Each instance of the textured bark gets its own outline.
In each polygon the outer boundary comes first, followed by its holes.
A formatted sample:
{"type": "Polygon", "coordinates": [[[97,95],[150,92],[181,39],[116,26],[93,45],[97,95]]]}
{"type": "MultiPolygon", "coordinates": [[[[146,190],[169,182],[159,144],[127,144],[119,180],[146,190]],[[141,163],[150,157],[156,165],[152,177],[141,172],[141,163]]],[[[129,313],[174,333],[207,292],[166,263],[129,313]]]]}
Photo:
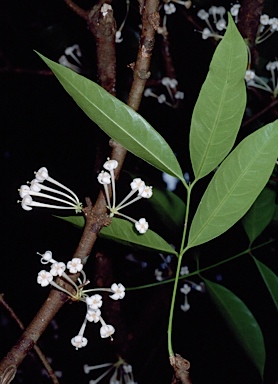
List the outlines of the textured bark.
{"type": "Polygon", "coordinates": [[[247,39],[251,53],[251,58],[252,62],[256,63],[258,58],[258,54],[255,45],[255,41],[257,34],[258,29],[260,22],[260,18],[264,6],[265,0],[243,0],[239,13],[238,28],[243,38],[247,39]]]}
{"type": "Polygon", "coordinates": [[[159,4],[159,0],[150,0],[140,4],[142,16],[142,32],[136,63],[132,63],[130,66],[134,72],[133,81],[129,96],[128,103],[136,112],[139,108],[146,83],[150,75],[149,71],[151,58],[155,40],[155,33],[159,26],[160,17],[158,11],[159,4]]]}

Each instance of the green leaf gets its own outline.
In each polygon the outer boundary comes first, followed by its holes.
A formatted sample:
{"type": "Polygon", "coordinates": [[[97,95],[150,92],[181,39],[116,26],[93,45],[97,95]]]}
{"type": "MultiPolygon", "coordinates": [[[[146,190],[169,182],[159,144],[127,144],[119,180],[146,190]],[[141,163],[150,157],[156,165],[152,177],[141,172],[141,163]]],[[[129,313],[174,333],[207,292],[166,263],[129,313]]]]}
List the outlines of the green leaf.
{"type": "Polygon", "coordinates": [[[216,168],[231,150],[234,144],[241,122],[245,108],[246,102],[246,88],[244,80],[247,64],[247,53],[246,44],[237,29],[230,15],[229,16],[228,27],[224,37],[217,47],[210,65],[209,72],[201,90],[193,112],[190,134],[190,154],[195,178],[198,179],[206,175],[216,168]]]}
{"type": "Polygon", "coordinates": [[[162,238],[157,234],[149,229],[147,231],[145,234],[139,234],[134,228],[134,224],[125,220],[120,219],[113,217],[112,222],[109,226],[102,228],[100,232],[100,236],[109,239],[126,244],[127,245],[143,247],[159,251],[170,254],[173,254],[177,255],[177,252],[162,238]]]}
{"type": "Polygon", "coordinates": [[[264,264],[258,260],[254,257],[253,258],[253,259],[261,275],[268,290],[276,307],[277,310],[278,308],[278,278],[274,272],[264,264]]]}
{"type": "Polygon", "coordinates": [[[161,135],[139,114],[122,102],[110,94],[97,84],[67,68],[50,60],[38,53],[38,54],[53,72],[64,88],[88,117],[98,125],[103,131],[129,151],[141,158],[160,170],[178,178],[184,182],[183,174],[179,164],[171,148],[161,135]]]}
{"type": "Polygon", "coordinates": [[[263,375],[266,355],[263,336],[260,328],[255,318],[247,307],[238,297],[225,287],[207,280],[205,280],[206,288],[212,300],[226,321],[235,338],[241,346],[255,366],[263,379],[263,375]]]}
{"type": "Polygon", "coordinates": [[[268,225],[271,221],[274,215],[275,209],[275,202],[276,194],[274,190],[267,187],[263,189],[263,190],[258,197],[255,202],[247,213],[242,219],[242,223],[246,233],[250,241],[250,245],[259,236],[268,225]]]}
{"type": "MultiPolygon", "coordinates": [[[[149,229],[145,234],[140,234],[134,229],[134,225],[131,222],[113,217],[110,225],[101,229],[99,236],[101,237],[119,242],[129,246],[133,246],[142,247],[159,251],[164,253],[177,255],[177,253],[164,239],[154,232],[149,229]]],[[[54,216],[68,222],[79,228],[83,228],[85,224],[85,220],[83,216],[70,216],[66,217],[54,216]]]]}
{"type": "Polygon", "coordinates": [[[203,196],[193,219],[189,234],[188,247],[195,246],[206,242],[218,236],[227,230],[233,225],[246,213],[266,184],[273,170],[278,154],[278,119],[273,123],[269,124],[253,133],[243,140],[229,156],[225,159],[216,172],[203,196]]]}
{"type": "Polygon", "coordinates": [[[154,187],[153,190],[153,194],[151,198],[147,202],[152,208],[155,212],[158,217],[167,227],[179,229],[184,223],[185,213],[186,207],[184,202],[176,195],[172,191],[164,190],[154,187]]]}
{"type": "Polygon", "coordinates": [[[85,225],[85,220],[83,216],[71,216],[63,217],[65,216],[60,216],[52,215],[55,217],[70,223],[74,225],[76,227],[80,229],[84,227],[85,225]]]}

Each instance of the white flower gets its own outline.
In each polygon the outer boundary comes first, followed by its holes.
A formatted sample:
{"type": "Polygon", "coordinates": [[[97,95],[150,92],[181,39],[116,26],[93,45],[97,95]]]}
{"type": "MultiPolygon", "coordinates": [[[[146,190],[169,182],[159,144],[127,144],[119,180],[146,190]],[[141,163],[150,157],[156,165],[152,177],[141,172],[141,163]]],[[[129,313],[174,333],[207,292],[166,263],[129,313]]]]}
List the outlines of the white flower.
{"type": "Polygon", "coordinates": [[[36,172],[35,173],[35,177],[37,181],[42,182],[44,181],[49,177],[47,168],[46,167],[42,167],[36,172]]]}
{"type": "Polygon", "coordinates": [[[42,255],[41,262],[42,264],[46,264],[50,262],[55,262],[55,261],[52,257],[52,253],[51,251],[47,251],[43,254],[41,254],[37,252],[37,255],[38,253],[41,257],[42,255]]]}
{"type": "Polygon", "coordinates": [[[135,226],[137,230],[140,234],[145,234],[148,229],[148,223],[145,218],[142,218],[138,220],[135,224],[135,226]]]}
{"type": "Polygon", "coordinates": [[[190,304],[186,302],[186,303],[180,306],[181,309],[185,312],[187,312],[190,308],[190,304]]]}
{"type": "Polygon", "coordinates": [[[232,16],[238,16],[239,10],[241,6],[240,4],[235,4],[231,7],[230,12],[232,16]]]}
{"type": "Polygon", "coordinates": [[[101,295],[97,294],[95,294],[90,297],[86,297],[86,302],[89,308],[89,309],[96,310],[102,306],[102,299],[101,295]]]}
{"type": "Polygon", "coordinates": [[[72,260],[67,263],[67,268],[69,269],[70,273],[75,273],[80,272],[83,268],[83,264],[82,266],[81,259],[79,258],[73,258],[72,260]]]}
{"type": "Polygon", "coordinates": [[[217,6],[211,6],[208,11],[209,11],[209,14],[215,15],[219,13],[219,11],[217,6]]]}
{"type": "Polygon", "coordinates": [[[218,13],[222,18],[223,16],[226,12],[226,10],[223,6],[219,6],[221,7],[218,7],[218,13]]]}
{"type": "Polygon", "coordinates": [[[178,84],[178,81],[175,79],[170,79],[170,80],[169,84],[170,88],[174,89],[178,84]]]}
{"type": "Polygon", "coordinates": [[[169,14],[175,13],[176,9],[175,5],[172,3],[168,3],[170,4],[164,4],[164,9],[166,14],[171,15],[169,14]]]}
{"type": "Polygon", "coordinates": [[[181,276],[186,275],[189,273],[189,270],[187,266],[182,266],[180,272],[180,274],[181,276]]]}
{"type": "Polygon", "coordinates": [[[151,96],[153,93],[151,89],[150,88],[146,88],[144,92],[144,96],[147,97],[151,96]]]}
{"type": "Polygon", "coordinates": [[[139,195],[144,198],[149,198],[151,197],[153,193],[152,191],[152,187],[150,186],[145,186],[144,190],[140,193],[139,191],[139,195]]]}
{"type": "Polygon", "coordinates": [[[144,181],[139,178],[135,178],[130,184],[132,190],[137,190],[138,188],[138,193],[141,194],[144,190],[146,186],[144,181]]]}
{"type": "Polygon", "coordinates": [[[271,25],[271,31],[277,31],[278,29],[278,18],[273,18],[269,19],[269,25],[271,25]]]}
{"type": "Polygon", "coordinates": [[[111,177],[109,173],[104,171],[101,171],[98,176],[97,178],[99,183],[102,184],[107,185],[105,184],[110,184],[111,182],[111,177]]]}
{"type": "Polygon", "coordinates": [[[101,312],[99,309],[93,310],[90,309],[87,311],[86,318],[89,322],[93,322],[97,323],[100,320],[101,312]]]}
{"type": "Polygon", "coordinates": [[[154,272],[155,276],[155,277],[157,281],[161,281],[163,280],[162,271],[158,270],[160,269],[155,269],[155,274],[154,272]]]}
{"type": "Polygon", "coordinates": [[[63,274],[66,268],[66,265],[62,262],[55,262],[57,263],[53,263],[51,267],[50,273],[54,276],[60,276],[60,278],[63,274]]]}
{"type": "Polygon", "coordinates": [[[126,374],[128,373],[132,373],[132,366],[129,364],[125,364],[127,363],[123,364],[123,369],[126,374]]]}
{"type": "Polygon", "coordinates": [[[100,329],[100,334],[101,338],[105,338],[110,337],[115,333],[115,329],[112,325],[108,325],[107,324],[103,325],[100,329]]]}
{"type": "Polygon", "coordinates": [[[209,28],[204,28],[202,32],[202,39],[206,40],[208,37],[212,37],[213,35],[209,28]]]}
{"type": "Polygon", "coordinates": [[[166,96],[163,94],[162,94],[157,97],[157,101],[161,104],[165,102],[166,100],[166,96]]]}
{"type": "Polygon", "coordinates": [[[245,75],[245,79],[247,83],[254,79],[255,77],[255,72],[252,70],[247,70],[245,75]]]}
{"type": "Polygon", "coordinates": [[[165,77],[161,79],[161,83],[165,86],[169,85],[170,79],[169,77],[165,77]]]}
{"type": "Polygon", "coordinates": [[[184,92],[178,91],[177,91],[174,96],[176,100],[177,99],[181,99],[180,100],[184,99],[184,92]]]}
{"type": "Polygon", "coordinates": [[[44,270],[42,270],[38,273],[37,282],[43,287],[44,287],[50,284],[53,279],[53,278],[52,274],[44,270]]]}
{"type": "Polygon", "coordinates": [[[103,168],[109,171],[111,171],[117,168],[118,166],[118,161],[114,160],[111,160],[109,159],[104,163],[103,167],[105,167],[103,168]]]}
{"type": "Polygon", "coordinates": [[[31,186],[30,185],[30,190],[34,191],[35,192],[40,192],[41,190],[41,186],[40,182],[36,179],[33,179],[30,184],[31,186]]]}
{"type": "Polygon", "coordinates": [[[121,31],[117,30],[119,31],[116,31],[115,37],[115,41],[116,43],[120,43],[124,40],[123,39],[121,36],[121,31]]]}
{"type": "Polygon", "coordinates": [[[200,19],[205,20],[209,18],[209,13],[207,12],[203,9],[202,9],[198,11],[197,15],[200,19]]]}
{"type": "Polygon", "coordinates": [[[179,179],[164,172],[162,174],[162,178],[165,183],[166,183],[167,187],[168,190],[173,191],[175,190],[177,185],[179,181],[179,179]]]}
{"type": "Polygon", "coordinates": [[[163,79],[162,77],[161,83],[165,86],[167,87],[168,86],[173,89],[174,88],[177,86],[178,82],[176,79],[172,78],[172,79],[168,77],[164,77],[163,79]]]}
{"type": "Polygon", "coordinates": [[[222,31],[224,29],[226,29],[227,22],[226,24],[225,18],[224,20],[223,18],[219,20],[216,24],[216,26],[217,30],[222,31]]]}
{"type": "Polygon", "coordinates": [[[269,25],[269,16],[266,14],[264,14],[260,16],[260,23],[263,25],[269,25]]]}
{"type": "Polygon", "coordinates": [[[29,186],[27,185],[21,185],[19,191],[18,189],[20,197],[23,198],[26,196],[29,196],[30,195],[30,191],[31,191],[29,186]]]}
{"type": "Polygon", "coordinates": [[[191,288],[188,284],[184,284],[182,288],[179,290],[186,295],[191,291],[191,288]]]}
{"type": "Polygon", "coordinates": [[[25,196],[24,196],[21,202],[21,205],[23,209],[28,211],[32,210],[32,205],[33,201],[31,197],[32,196],[27,195],[25,196]]]}
{"type": "Polygon", "coordinates": [[[275,62],[270,62],[266,65],[266,69],[270,71],[273,70],[278,69],[278,61],[273,61],[275,62]]]}
{"type": "Polygon", "coordinates": [[[75,348],[76,346],[76,350],[86,346],[88,342],[88,340],[84,337],[80,335],[78,335],[74,337],[71,339],[71,343],[75,348]]]}
{"type": "Polygon", "coordinates": [[[119,284],[113,283],[111,287],[111,289],[114,293],[115,294],[109,296],[114,300],[116,300],[123,299],[125,295],[125,288],[120,282],[119,284]]]}

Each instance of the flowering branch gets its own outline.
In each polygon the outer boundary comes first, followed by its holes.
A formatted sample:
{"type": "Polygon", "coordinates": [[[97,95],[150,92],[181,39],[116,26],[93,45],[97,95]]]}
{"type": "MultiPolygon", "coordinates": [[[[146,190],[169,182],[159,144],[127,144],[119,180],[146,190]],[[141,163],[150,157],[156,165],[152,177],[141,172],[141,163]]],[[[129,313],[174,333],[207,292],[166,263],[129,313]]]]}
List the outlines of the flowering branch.
{"type": "MultiPolygon", "coordinates": [[[[28,353],[34,346],[50,322],[60,309],[68,300],[68,295],[56,289],[52,289],[47,299],[30,324],[26,329],[17,343],[12,348],[0,364],[0,384],[9,384],[15,375],[17,368],[28,353]],[[12,371],[12,375],[8,374],[12,371]]],[[[135,65],[135,81],[139,82],[140,86],[135,92],[136,87],[132,87],[131,95],[128,104],[136,110],[138,110],[147,76],[139,77],[140,73],[148,73],[150,62],[151,53],[154,42],[155,31],[158,26],[159,15],[158,14],[158,0],[146,1],[143,11],[143,30],[138,57],[138,61],[135,65]]],[[[87,205],[83,210],[86,221],[82,236],[73,258],[79,258],[84,265],[91,252],[97,238],[98,233],[103,226],[109,224],[110,220],[106,213],[107,209],[105,195],[101,190],[94,207],[89,198],[86,199],[87,205]]],[[[110,145],[112,149],[110,158],[117,161],[118,166],[114,173],[115,180],[117,180],[123,164],[127,151],[121,145],[110,139],[110,145]]],[[[72,286],[58,276],[54,283],[68,291],[73,290],[72,286]]],[[[102,332],[107,334],[112,331],[106,328],[107,326],[103,325],[102,332]]],[[[79,277],[78,273],[71,277],[75,283],[79,277]]],[[[81,340],[73,340],[74,343],[84,342],[81,335],[81,340]]],[[[80,13],[85,17],[85,13],[80,13]]]]}

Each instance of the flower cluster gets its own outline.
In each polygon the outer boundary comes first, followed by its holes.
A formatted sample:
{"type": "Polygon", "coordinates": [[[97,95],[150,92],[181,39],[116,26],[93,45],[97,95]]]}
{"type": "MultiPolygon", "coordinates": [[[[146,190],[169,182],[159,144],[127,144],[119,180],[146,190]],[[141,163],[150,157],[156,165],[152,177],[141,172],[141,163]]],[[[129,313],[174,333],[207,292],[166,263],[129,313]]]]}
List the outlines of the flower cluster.
{"type": "Polygon", "coordinates": [[[276,60],[277,61],[269,62],[266,66],[266,70],[270,71],[271,77],[269,78],[264,78],[256,75],[255,71],[250,69],[247,70],[245,75],[245,79],[248,87],[252,87],[256,88],[261,89],[270,93],[276,98],[278,93],[278,61],[276,60]]]}
{"type": "Polygon", "coordinates": [[[84,322],[83,323],[77,336],[76,336],[71,339],[71,343],[77,350],[87,345],[88,341],[84,334],[87,322],[101,323],[100,334],[101,338],[113,337],[112,336],[116,330],[112,325],[106,324],[101,315],[102,297],[99,293],[95,293],[89,297],[88,293],[91,292],[102,291],[111,293],[110,298],[114,300],[124,299],[125,293],[125,288],[121,283],[119,284],[113,283],[111,288],[97,288],[86,290],[83,289],[89,283],[83,270],[83,264],[79,258],[74,258],[65,265],[63,262],[58,262],[52,258],[52,251],[47,251],[43,254],[38,253],[41,257],[41,263],[46,264],[50,263],[51,267],[50,272],[42,270],[38,273],[37,282],[43,287],[50,285],[65,293],[74,301],[81,301],[86,303],[87,310],[84,322]],[[59,276],[69,283],[73,289],[73,293],[62,287],[52,280],[54,276],[59,276]],[[64,272],[67,268],[71,274],[81,273],[83,278],[78,280],[79,286],[64,272]]]}
{"type": "MultiPolygon", "coordinates": [[[[200,9],[196,15],[207,24],[207,27],[203,29],[202,33],[202,37],[204,40],[212,36],[216,41],[223,38],[222,32],[226,29],[227,25],[227,21],[224,17],[226,13],[226,9],[222,6],[216,7],[218,6],[211,6],[208,10],[200,9]],[[212,26],[212,22],[213,23],[215,27],[212,26]]],[[[235,22],[239,21],[238,20],[238,15],[240,7],[240,4],[234,4],[230,10],[231,14],[234,18],[235,22]]]]}
{"type": "Polygon", "coordinates": [[[258,31],[256,39],[256,44],[259,44],[263,42],[271,36],[274,32],[278,31],[278,18],[272,17],[274,18],[270,18],[268,14],[264,14],[260,16],[260,24],[258,28],[258,31]]]}
{"type": "Polygon", "coordinates": [[[132,368],[133,367],[120,357],[119,356],[119,360],[115,363],[105,363],[92,366],[85,364],[84,369],[85,374],[89,374],[91,371],[104,368],[107,368],[105,372],[104,372],[94,380],[90,380],[88,384],[96,384],[100,382],[104,378],[110,374],[111,376],[108,384],[135,384],[132,368]]]}
{"type": "Polygon", "coordinates": [[[174,3],[184,6],[187,10],[188,9],[191,7],[192,3],[192,1],[188,0],[189,1],[175,0],[164,0],[164,10],[166,15],[170,15],[176,12],[176,5],[175,7],[174,3]]]}
{"type": "Polygon", "coordinates": [[[172,255],[169,255],[165,256],[161,253],[159,253],[160,258],[162,259],[162,263],[160,263],[159,267],[155,269],[154,274],[157,281],[162,281],[167,279],[171,277],[173,273],[171,266],[172,259],[172,255]]]}
{"type": "Polygon", "coordinates": [[[165,77],[161,79],[161,84],[165,87],[170,98],[170,103],[167,99],[166,95],[162,93],[162,94],[158,95],[153,92],[150,88],[146,88],[144,94],[145,97],[153,97],[157,99],[158,103],[163,104],[163,103],[171,107],[176,107],[178,102],[178,100],[182,100],[184,97],[184,93],[180,91],[177,90],[178,81],[173,78],[165,77]]]}
{"type": "Polygon", "coordinates": [[[80,48],[78,44],[73,44],[75,45],[70,46],[65,49],[64,53],[58,60],[59,63],[64,66],[69,68],[78,73],[82,73],[83,71],[83,66],[80,60],[79,60],[82,56],[80,48]]]}
{"type": "Polygon", "coordinates": [[[26,183],[31,185],[22,185],[18,191],[22,200],[17,202],[20,202],[23,209],[29,211],[34,207],[42,207],[58,209],[74,209],[76,213],[82,212],[82,204],[79,200],[75,193],[65,186],[49,176],[47,168],[43,167],[37,172],[35,172],[35,178],[30,182],[26,183]],[[33,197],[51,200],[57,202],[64,204],[65,205],[59,205],[47,204],[40,202],[34,201],[33,197]],[[43,184],[46,181],[51,183],[68,192],[68,194],[60,190],[49,187],[43,184]],[[46,191],[52,194],[48,194],[40,191],[46,191]],[[65,197],[63,199],[57,196],[57,195],[65,197]]]}
{"type": "MultiPolygon", "coordinates": [[[[181,287],[180,292],[184,294],[185,295],[184,300],[184,302],[180,307],[182,311],[186,312],[190,309],[190,305],[188,302],[188,295],[193,289],[200,292],[204,292],[204,287],[203,283],[197,284],[191,281],[187,281],[186,279],[186,283],[181,287]]],[[[188,268],[186,267],[182,267],[185,268],[186,274],[188,274],[188,268]]]]}
{"type": "Polygon", "coordinates": [[[118,167],[118,162],[115,160],[111,160],[109,159],[104,163],[103,168],[107,171],[101,171],[97,178],[99,183],[103,185],[107,202],[107,207],[110,212],[110,217],[113,217],[114,215],[118,215],[127,219],[134,223],[137,231],[141,234],[145,233],[148,229],[148,224],[145,218],[141,218],[137,221],[123,214],[119,211],[129,205],[143,198],[150,198],[152,195],[152,186],[146,186],[144,181],[139,178],[135,178],[130,184],[131,188],[131,192],[116,206],[116,198],[115,179],[114,170],[118,167]],[[112,202],[110,198],[110,193],[108,185],[111,187],[112,195],[112,202]],[[131,200],[129,200],[136,192],[137,196],[131,200]]]}

